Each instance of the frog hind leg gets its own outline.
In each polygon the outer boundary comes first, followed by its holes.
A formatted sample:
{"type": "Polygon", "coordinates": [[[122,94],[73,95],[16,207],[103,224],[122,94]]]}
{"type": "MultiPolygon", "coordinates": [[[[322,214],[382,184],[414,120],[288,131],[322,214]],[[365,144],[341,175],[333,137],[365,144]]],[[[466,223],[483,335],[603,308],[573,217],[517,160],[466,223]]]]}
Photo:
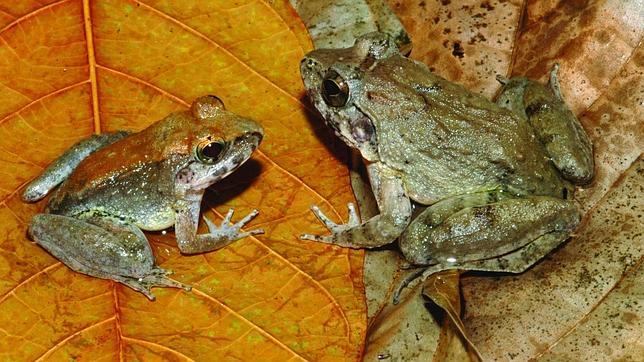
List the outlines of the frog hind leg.
{"type": "Polygon", "coordinates": [[[448,264],[460,265],[477,260],[489,259],[518,250],[545,234],[561,231],[570,233],[578,225],[580,218],[579,211],[573,202],[548,196],[532,196],[520,198],[505,195],[506,193],[493,191],[459,196],[442,201],[424,210],[409,226],[400,239],[400,247],[407,260],[417,265],[448,264]]]}
{"type": "Polygon", "coordinates": [[[571,233],[580,221],[580,214],[576,206],[570,201],[544,196],[536,196],[517,198],[503,191],[494,190],[484,192],[462,195],[441,201],[427,208],[411,223],[399,241],[401,249],[407,260],[417,265],[425,266],[403,280],[394,295],[395,304],[401,292],[412,281],[419,278],[423,280],[436,272],[452,269],[519,273],[524,271],[564,241],[571,233]]]}
{"type": "Polygon", "coordinates": [[[50,191],[69,177],[69,176],[84,159],[92,153],[129,135],[128,132],[121,131],[121,132],[98,134],[100,135],[93,135],[76,143],[46,168],[44,172],[27,185],[22,194],[22,199],[26,202],[35,202],[45,197],[50,191]]]}
{"type": "Polygon", "coordinates": [[[145,235],[136,226],[112,217],[94,216],[81,219],[55,214],[38,214],[33,217],[29,227],[29,233],[33,240],[74,271],[100,278],[113,280],[124,284],[146,295],[149,299],[155,300],[150,288],[154,286],[182,288],[188,290],[188,286],[167,277],[170,272],[158,267],[154,263],[154,256],[145,235]]]}
{"type": "Polygon", "coordinates": [[[425,280],[433,274],[446,270],[459,269],[464,270],[477,271],[515,273],[521,273],[526,270],[548,254],[570,236],[569,231],[559,231],[545,234],[539,237],[524,247],[504,255],[497,258],[471,261],[456,265],[454,264],[450,265],[440,264],[420,268],[415,272],[403,279],[393,294],[393,304],[398,304],[403,290],[416,279],[425,280]]]}
{"type": "Polygon", "coordinates": [[[584,129],[572,111],[568,108],[563,99],[560,88],[557,74],[559,66],[556,64],[551,71],[548,86],[523,78],[514,78],[506,82],[501,93],[497,99],[497,104],[525,117],[539,139],[544,146],[548,155],[554,164],[564,177],[573,183],[582,185],[590,182],[594,174],[594,163],[591,143],[584,129]]]}

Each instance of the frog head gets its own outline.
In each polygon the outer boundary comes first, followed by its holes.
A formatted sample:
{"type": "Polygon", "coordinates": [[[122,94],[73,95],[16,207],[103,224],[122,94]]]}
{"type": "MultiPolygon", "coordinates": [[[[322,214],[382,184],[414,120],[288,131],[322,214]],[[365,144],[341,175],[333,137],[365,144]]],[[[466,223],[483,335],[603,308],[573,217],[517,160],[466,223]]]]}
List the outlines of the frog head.
{"type": "Polygon", "coordinates": [[[379,160],[375,120],[377,115],[370,114],[367,108],[361,106],[370,96],[366,86],[368,75],[371,69],[381,60],[400,53],[394,42],[388,35],[381,33],[369,33],[358,38],[353,47],[342,49],[318,49],[307,54],[302,61],[300,68],[303,81],[310,99],[325,120],[327,124],[347,145],[360,151],[365,159],[374,162],[379,160]]]}
{"type": "Polygon", "coordinates": [[[199,192],[228,175],[248,160],[263,138],[263,129],[259,124],[252,120],[225,110],[222,102],[216,96],[203,96],[194,101],[189,112],[185,112],[186,117],[176,117],[180,124],[188,121],[191,125],[177,125],[187,131],[179,135],[173,132],[169,133],[177,140],[166,143],[166,152],[180,154],[181,166],[176,175],[175,184],[179,189],[199,192]]]}

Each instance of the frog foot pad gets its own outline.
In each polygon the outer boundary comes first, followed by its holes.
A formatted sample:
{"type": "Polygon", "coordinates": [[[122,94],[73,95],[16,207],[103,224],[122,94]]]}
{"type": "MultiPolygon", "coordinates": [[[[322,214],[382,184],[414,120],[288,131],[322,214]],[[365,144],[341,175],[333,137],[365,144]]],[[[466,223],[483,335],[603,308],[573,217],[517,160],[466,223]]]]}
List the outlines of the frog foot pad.
{"type": "Polygon", "coordinates": [[[305,240],[309,240],[331,244],[336,244],[337,235],[341,234],[346,231],[356,227],[360,226],[361,222],[353,203],[348,203],[349,219],[347,224],[336,224],[323,213],[317,205],[312,205],[311,210],[314,214],[326,227],[333,234],[324,236],[309,234],[301,234],[299,239],[305,240]]]}
{"type": "Polygon", "coordinates": [[[265,233],[263,229],[256,229],[244,232],[241,232],[241,228],[258,215],[259,211],[255,209],[241,220],[234,224],[231,221],[234,211],[231,207],[221,224],[221,226],[217,226],[214,222],[203,216],[203,218],[207,225],[210,233],[200,236],[205,237],[211,237],[215,239],[225,239],[228,241],[234,241],[248,236],[261,234],[265,233]]]}

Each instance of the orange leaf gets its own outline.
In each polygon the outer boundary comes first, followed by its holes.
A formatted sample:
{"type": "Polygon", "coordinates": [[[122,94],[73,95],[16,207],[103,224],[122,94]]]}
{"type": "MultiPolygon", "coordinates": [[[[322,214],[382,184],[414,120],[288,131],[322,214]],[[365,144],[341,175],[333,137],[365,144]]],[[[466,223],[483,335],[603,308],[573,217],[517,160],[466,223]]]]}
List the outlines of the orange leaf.
{"type": "Polygon", "coordinates": [[[96,358],[129,359],[248,359],[261,354],[262,360],[325,359],[358,360],[365,335],[365,306],[362,279],[362,253],[296,239],[299,232],[325,232],[307,208],[315,202],[339,219],[346,219],[345,204],[351,200],[347,168],[334,154],[325,128],[301,101],[304,95],[298,71],[299,59],[312,47],[303,27],[286,1],[195,2],[110,0],[61,0],[46,4],[23,1],[0,10],[0,173],[0,236],[0,356],[11,360],[96,358]],[[243,239],[224,249],[196,256],[183,256],[178,252],[173,235],[148,234],[159,264],[175,271],[175,279],[194,285],[191,293],[169,289],[155,289],[156,303],[119,284],[74,273],[25,237],[27,222],[43,205],[25,205],[18,199],[19,190],[73,143],[95,132],[128,129],[138,131],[172,111],[185,108],[197,95],[217,94],[232,111],[256,119],[265,127],[265,140],[251,161],[227,180],[214,187],[206,202],[214,216],[233,206],[241,216],[256,207],[262,212],[250,227],[264,227],[266,235],[243,239]]]}

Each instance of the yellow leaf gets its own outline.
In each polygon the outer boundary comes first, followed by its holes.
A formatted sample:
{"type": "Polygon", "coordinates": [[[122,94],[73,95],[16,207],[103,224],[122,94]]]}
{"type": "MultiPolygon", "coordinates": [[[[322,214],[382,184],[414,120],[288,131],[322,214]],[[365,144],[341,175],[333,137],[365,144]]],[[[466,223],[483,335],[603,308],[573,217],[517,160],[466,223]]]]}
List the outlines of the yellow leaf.
{"type": "Polygon", "coordinates": [[[0,11],[0,174],[0,357],[11,360],[101,358],[134,360],[249,359],[259,355],[266,361],[308,359],[359,360],[366,328],[361,252],[297,240],[300,232],[325,232],[307,208],[315,202],[338,219],[346,217],[345,204],[351,200],[347,168],[334,154],[324,127],[301,100],[304,96],[298,68],[300,58],[312,47],[301,23],[285,1],[199,1],[61,0],[46,4],[24,1],[0,11]],[[43,204],[27,205],[20,202],[18,191],[70,145],[93,133],[125,129],[137,131],[173,111],[183,109],[196,97],[212,93],[222,98],[228,109],[259,121],[265,129],[264,141],[249,164],[210,191],[204,210],[220,218],[223,211],[234,206],[240,216],[257,207],[262,213],[249,227],[263,227],[267,234],[239,241],[220,251],[185,257],[178,252],[173,234],[148,234],[159,265],[175,271],[175,279],[194,285],[191,293],[169,289],[155,289],[156,303],[119,284],[74,273],[26,238],[25,230],[32,215],[42,210],[43,204]]]}

